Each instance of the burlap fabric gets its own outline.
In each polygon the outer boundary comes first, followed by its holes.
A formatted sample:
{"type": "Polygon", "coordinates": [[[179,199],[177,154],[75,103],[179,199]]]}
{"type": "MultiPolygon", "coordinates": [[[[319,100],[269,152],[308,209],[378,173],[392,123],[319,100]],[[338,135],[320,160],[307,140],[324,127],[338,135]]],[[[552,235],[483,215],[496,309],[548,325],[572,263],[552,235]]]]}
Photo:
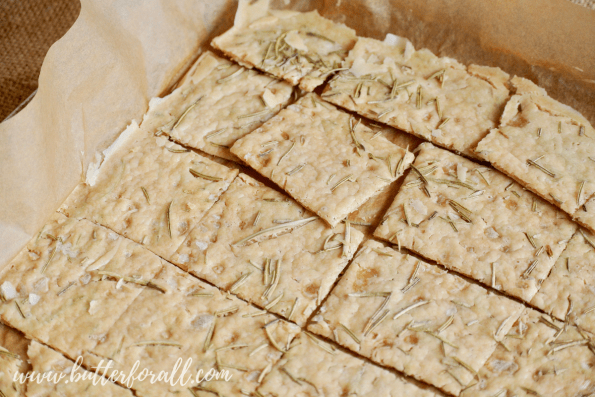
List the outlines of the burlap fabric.
{"type": "MultiPolygon", "coordinates": [[[[65,34],[75,21],[80,11],[80,5],[79,0],[0,0],[0,121],[4,119],[36,90],[40,67],[47,51],[52,44],[65,34]]],[[[576,3],[595,10],[595,0],[570,0],[576,3]]]]}
{"type": "Polygon", "coordinates": [[[5,119],[13,110],[36,90],[39,73],[43,59],[51,45],[66,33],[75,21],[80,11],[80,0],[0,0],[0,121],[5,119]]]}

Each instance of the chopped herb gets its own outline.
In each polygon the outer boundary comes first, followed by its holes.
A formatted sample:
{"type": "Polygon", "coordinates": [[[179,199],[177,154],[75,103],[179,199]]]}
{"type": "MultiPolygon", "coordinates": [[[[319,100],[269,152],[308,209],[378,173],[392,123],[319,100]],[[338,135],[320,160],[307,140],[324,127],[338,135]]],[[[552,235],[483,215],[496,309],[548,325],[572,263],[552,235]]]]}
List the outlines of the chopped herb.
{"type": "Polygon", "coordinates": [[[348,327],[341,323],[339,323],[339,324],[342,328],[357,344],[361,344],[361,342],[355,335],[348,327]]]}
{"type": "Polygon", "coordinates": [[[450,118],[445,118],[447,119],[442,120],[439,125],[438,125],[436,129],[439,129],[446,125],[450,120],[450,118]]]}
{"type": "Polygon", "coordinates": [[[283,154],[278,161],[277,165],[279,165],[282,160],[291,152],[295,145],[295,143],[296,142],[292,141],[292,144],[288,151],[283,154]]]}
{"type": "Polygon", "coordinates": [[[527,163],[528,165],[536,167],[538,169],[549,176],[555,178],[556,176],[557,175],[547,169],[536,162],[536,160],[527,159],[527,163]]]}
{"type": "Polygon", "coordinates": [[[422,301],[424,300],[420,301],[407,307],[396,314],[395,315],[393,318],[393,320],[398,318],[408,312],[416,308],[427,304],[431,302],[429,301],[422,301]]]}
{"type": "Polygon", "coordinates": [[[172,199],[169,204],[166,213],[166,217],[167,221],[168,231],[170,239],[172,238],[171,221],[171,208],[173,201],[172,199]]]}
{"type": "Polygon", "coordinates": [[[233,73],[226,77],[221,79],[217,80],[217,84],[220,84],[228,81],[231,80],[241,74],[245,69],[242,67],[241,67],[233,73]]]}
{"type": "Polygon", "coordinates": [[[173,153],[185,153],[190,152],[190,149],[182,148],[184,149],[179,149],[168,147],[166,147],[167,150],[173,153]]]}
{"type": "Polygon", "coordinates": [[[287,352],[286,351],[281,345],[277,343],[273,336],[270,332],[268,327],[264,326],[266,327],[263,327],[268,338],[271,343],[275,348],[283,353],[287,352]]]}
{"type": "Polygon", "coordinates": [[[580,206],[580,202],[581,196],[585,182],[586,181],[581,181],[579,185],[577,197],[577,206],[580,206]]]}
{"type": "Polygon", "coordinates": [[[182,348],[183,346],[182,344],[175,342],[168,341],[148,340],[149,341],[144,341],[135,343],[130,346],[169,346],[173,347],[182,348]]]}
{"type": "Polygon", "coordinates": [[[280,295],[264,307],[266,309],[264,310],[269,310],[277,304],[283,298],[284,294],[283,291],[280,295]]]}
{"type": "Polygon", "coordinates": [[[555,196],[553,194],[549,193],[550,197],[559,204],[563,204],[565,202],[561,200],[555,196]]]}
{"type": "Polygon", "coordinates": [[[298,172],[304,168],[306,164],[304,163],[299,165],[290,171],[285,174],[289,176],[290,176],[298,172]]]}
{"type": "Polygon", "coordinates": [[[296,297],[292,306],[289,314],[287,318],[289,320],[291,320],[291,318],[294,312],[296,307],[297,307],[298,299],[300,298],[296,297]]]}
{"type": "Polygon", "coordinates": [[[331,191],[332,192],[339,187],[339,186],[348,181],[352,182],[350,178],[354,175],[350,174],[349,175],[343,178],[336,184],[330,189],[331,191]]]}
{"type": "Polygon", "coordinates": [[[251,272],[243,274],[231,287],[230,286],[229,292],[233,292],[247,281],[248,277],[253,273],[251,272]]]}
{"type": "Polygon", "coordinates": [[[141,189],[145,197],[148,204],[150,205],[150,198],[148,193],[146,189],[146,188],[141,186],[141,189]]]}
{"type": "Polygon", "coordinates": [[[186,116],[198,103],[203,97],[204,96],[201,96],[193,103],[187,108],[174,125],[172,129],[172,130],[177,128],[186,116]]]}
{"type": "Polygon", "coordinates": [[[222,180],[222,178],[214,176],[207,175],[199,172],[192,169],[189,169],[189,171],[194,177],[199,178],[199,177],[204,179],[217,182],[222,180]]]}

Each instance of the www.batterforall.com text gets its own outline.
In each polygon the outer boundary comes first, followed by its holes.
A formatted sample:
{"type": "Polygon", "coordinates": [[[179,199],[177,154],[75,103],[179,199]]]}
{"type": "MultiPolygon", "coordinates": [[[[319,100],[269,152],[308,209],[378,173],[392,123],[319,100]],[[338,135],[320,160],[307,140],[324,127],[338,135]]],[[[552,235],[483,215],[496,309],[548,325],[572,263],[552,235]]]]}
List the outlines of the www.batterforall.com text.
{"type": "Polygon", "coordinates": [[[93,372],[80,370],[84,358],[79,356],[70,371],[49,371],[42,373],[33,371],[26,373],[16,372],[12,381],[23,384],[28,381],[37,383],[48,382],[57,384],[63,381],[67,383],[91,380],[94,385],[104,385],[109,381],[118,383],[131,389],[135,381],[143,382],[146,380],[152,384],[159,382],[167,383],[172,386],[183,386],[194,384],[199,384],[204,381],[219,380],[229,381],[233,376],[226,370],[217,370],[213,368],[207,370],[199,369],[194,376],[190,371],[193,359],[189,357],[182,368],[183,358],[178,358],[171,372],[161,371],[157,374],[146,368],[140,370],[140,362],[137,360],[129,372],[112,369],[113,361],[108,361],[105,365],[103,359],[93,372]]]}

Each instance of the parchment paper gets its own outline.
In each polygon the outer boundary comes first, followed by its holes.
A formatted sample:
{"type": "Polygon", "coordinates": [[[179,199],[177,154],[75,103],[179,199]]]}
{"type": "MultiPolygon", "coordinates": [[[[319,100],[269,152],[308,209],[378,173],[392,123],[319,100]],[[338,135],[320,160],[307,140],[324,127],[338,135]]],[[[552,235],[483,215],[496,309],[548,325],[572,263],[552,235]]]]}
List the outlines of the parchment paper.
{"type": "MultiPolygon", "coordinates": [[[[84,176],[84,171],[133,119],[140,120],[151,98],[167,92],[211,39],[232,26],[237,2],[232,0],[83,0],[80,16],[69,32],[49,50],[41,70],[37,95],[20,113],[0,125],[0,266],[4,266],[40,229],[45,221],[84,176]]],[[[317,8],[322,15],[356,29],[358,35],[382,39],[389,32],[409,38],[417,48],[426,47],[438,54],[454,57],[463,62],[500,67],[509,73],[529,78],[545,88],[551,96],[577,109],[595,125],[595,11],[561,0],[273,0],[272,7],[305,11],[317,8]]]]}

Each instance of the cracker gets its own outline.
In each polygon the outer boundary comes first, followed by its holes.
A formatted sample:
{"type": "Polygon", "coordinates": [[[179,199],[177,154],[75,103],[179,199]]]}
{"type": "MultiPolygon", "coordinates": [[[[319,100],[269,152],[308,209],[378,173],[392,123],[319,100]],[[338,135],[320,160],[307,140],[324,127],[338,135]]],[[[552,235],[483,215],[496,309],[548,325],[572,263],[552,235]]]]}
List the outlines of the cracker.
{"type": "MultiPolygon", "coordinates": [[[[356,228],[359,228],[369,234],[373,232],[392,203],[405,177],[401,175],[397,180],[381,190],[374,196],[369,199],[356,210],[350,214],[348,218],[356,228]]],[[[375,135],[383,136],[396,145],[413,152],[423,141],[419,138],[413,135],[402,132],[390,127],[374,123],[366,122],[367,125],[373,130],[375,135]]]]}
{"type": "MultiPolygon", "coordinates": [[[[25,337],[22,333],[15,329],[3,324],[0,324],[0,351],[2,348],[19,357],[15,357],[11,355],[4,355],[9,358],[11,357],[20,360],[19,370],[22,372],[26,372],[30,367],[26,360],[28,347],[31,341],[25,337]]],[[[4,356],[0,353],[0,357],[4,356]]]]}
{"type": "Polygon", "coordinates": [[[595,393],[595,347],[591,340],[591,348],[587,344],[583,334],[575,327],[565,325],[528,308],[519,319],[480,371],[478,382],[460,395],[465,397],[546,396],[558,396],[562,397],[587,396],[595,393]]]}
{"type": "Polygon", "coordinates": [[[206,52],[196,62],[174,91],[165,97],[151,100],[149,109],[143,120],[143,129],[149,132],[163,132],[184,145],[201,150],[207,153],[235,161],[240,161],[229,150],[235,141],[261,125],[289,103],[293,90],[292,86],[286,83],[252,70],[247,70],[243,67],[216,56],[210,52],[206,52]]]}
{"type": "Polygon", "coordinates": [[[510,81],[516,89],[516,93],[507,104],[502,116],[501,125],[480,142],[477,148],[477,152],[496,167],[551,203],[570,214],[575,213],[595,191],[595,130],[583,116],[573,109],[550,98],[543,89],[524,79],[516,77],[510,81]]]}
{"type": "Polygon", "coordinates": [[[567,319],[585,329],[595,334],[595,266],[595,235],[584,230],[580,230],[572,237],[565,250],[559,257],[550,274],[530,303],[563,321],[567,319]]]}
{"type": "Polygon", "coordinates": [[[57,380],[59,376],[63,378],[58,382],[45,380],[40,382],[30,380],[27,384],[27,397],[64,396],[109,397],[133,397],[131,391],[121,387],[105,379],[95,378],[93,374],[79,367],[75,369],[75,363],[57,352],[39,343],[32,341],[28,350],[28,355],[35,373],[40,374],[50,374],[57,380]]]}
{"type": "Polygon", "coordinates": [[[11,353],[7,350],[2,350],[0,358],[0,396],[13,397],[24,396],[25,387],[21,384],[13,381],[13,377],[19,370],[21,363],[20,359],[8,356],[6,356],[6,352],[11,353]]]}
{"type": "Polygon", "coordinates": [[[14,377],[17,372],[26,373],[30,366],[27,361],[27,348],[30,342],[19,332],[3,324],[0,324],[0,396],[12,397],[23,396],[25,391],[25,386],[18,382],[14,382],[14,377]]]}
{"type": "Polygon", "coordinates": [[[171,372],[178,358],[182,359],[182,368],[189,358],[192,362],[184,379],[189,381],[186,385],[173,385],[160,381],[150,385],[150,379],[136,381],[131,387],[140,396],[160,396],[176,393],[191,395],[188,389],[196,390],[196,374],[202,369],[201,379],[212,368],[228,371],[232,376],[230,381],[216,380],[201,382],[201,388],[217,392],[223,396],[240,395],[241,391],[250,395],[258,385],[262,370],[268,371],[281,356],[285,350],[299,329],[296,325],[279,320],[271,324],[265,330],[264,326],[277,318],[270,314],[251,316],[261,310],[202,282],[173,266],[168,264],[152,281],[166,290],[165,294],[153,289],[143,291],[109,331],[106,336],[84,359],[91,365],[96,365],[100,360],[114,359],[114,369],[129,372],[138,359],[141,367],[157,374],[161,371],[171,372]]]}
{"type": "Polygon", "coordinates": [[[239,63],[260,69],[274,76],[282,79],[307,91],[311,91],[324,82],[326,78],[339,69],[348,52],[354,45],[357,39],[354,30],[321,17],[316,10],[310,12],[280,11],[269,10],[261,18],[243,26],[236,21],[234,27],[212,41],[212,45],[239,63]]]}
{"type": "Polygon", "coordinates": [[[301,333],[292,344],[290,349],[264,379],[263,383],[257,390],[263,396],[306,396],[310,395],[376,397],[426,397],[437,396],[433,392],[419,387],[399,377],[388,371],[338,350],[331,350],[330,345],[318,338],[301,333]],[[325,348],[320,347],[323,343],[325,348]]]}
{"type": "Polygon", "coordinates": [[[503,174],[436,147],[429,143],[423,143],[414,165],[424,176],[422,180],[414,169],[410,172],[387,214],[384,221],[375,232],[375,236],[410,249],[446,267],[478,280],[482,283],[529,302],[574,233],[576,226],[563,213],[531,193],[524,190],[503,174]]]}
{"type": "Polygon", "coordinates": [[[87,173],[87,182],[79,184],[58,210],[69,217],[87,219],[107,227],[145,246],[155,253],[167,259],[174,253],[190,231],[227,188],[238,172],[216,163],[196,153],[170,142],[165,138],[155,136],[133,122],[111,147],[97,173],[87,173]]]}
{"type": "Polygon", "coordinates": [[[408,40],[389,34],[384,42],[368,38],[360,38],[345,61],[343,66],[350,69],[341,72],[333,78],[322,95],[324,99],[372,119],[385,123],[449,149],[473,157],[477,157],[473,149],[481,139],[487,135],[490,129],[496,127],[504,105],[510,94],[506,86],[509,76],[500,69],[475,65],[465,66],[450,58],[436,56],[427,49],[415,50],[408,40]]]}
{"type": "Polygon", "coordinates": [[[364,245],[307,329],[330,338],[350,349],[381,364],[389,366],[455,395],[472,381],[475,372],[480,369],[521,312],[523,307],[510,299],[490,293],[485,289],[415,258],[385,247],[377,241],[369,240],[364,245]],[[350,333],[359,339],[359,344],[350,333]]]}
{"type": "Polygon", "coordinates": [[[172,259],[179,267],[222,288],[301,325],[328,294],[333,284],[354,254],[363,238],[363,234],[349,226],[349,243],[345,245],[346,227],[344,223],[332,228],[285,195],[265,186],[246,175],[240,174],[207,214],[202,222],[192,231],[172,259]]]}
{"type": "Polygon", "coordinates": [[[573,215],[573,219],[578,223],[594,232],[595,230],[595,195],[589,199],[589,200],[585,202],[581,208],[576,211],[573,215]]]}
{"type": "Polygon", "coordinates": [[[163,260],[139,245],[105,228],[84,220],[80,221],[56,214],[0,274],[0,288],[4,301],[0,306],[2,321],[24,333],[28,338],[40,341],[64,353],[74,360],[84,351],[94,346],[97,340],[102,338],[119,316],[142,290],[152,285],[145,285],[161,268],[163,260]],[[131,277],[120,283],[120,277],[131,277]]]}
{"type": "Polygon", "coordinates": [[[376,193],[388,185],[407,169],[414,158],[413,154],[379,136],[374,139],[375,132],[350,115],[319,99],[315,94],[308,94],[294,104],[283,110],[257,130],[236,142],[231,151],[261,174],[274,182],[303,205],[334,226],[376,193]]]}

